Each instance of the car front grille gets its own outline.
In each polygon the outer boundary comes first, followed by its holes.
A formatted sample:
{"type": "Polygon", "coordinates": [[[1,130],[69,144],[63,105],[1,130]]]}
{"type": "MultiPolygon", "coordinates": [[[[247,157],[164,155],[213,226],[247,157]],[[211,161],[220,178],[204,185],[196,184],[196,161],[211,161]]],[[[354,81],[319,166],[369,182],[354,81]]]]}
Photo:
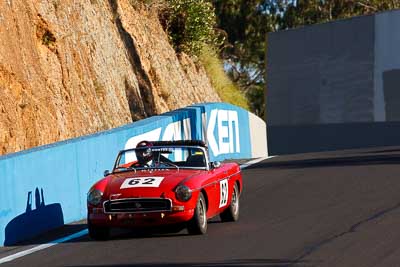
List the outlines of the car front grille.
{"type": "Polygon", "coordinates": [[[156,198],[134,198],[130,199],[120,199],[112,200],[104,202],[104,211],[107,213],[137,213],[156,212],[171,211],[172,204],[170,199],[156,198]]]}

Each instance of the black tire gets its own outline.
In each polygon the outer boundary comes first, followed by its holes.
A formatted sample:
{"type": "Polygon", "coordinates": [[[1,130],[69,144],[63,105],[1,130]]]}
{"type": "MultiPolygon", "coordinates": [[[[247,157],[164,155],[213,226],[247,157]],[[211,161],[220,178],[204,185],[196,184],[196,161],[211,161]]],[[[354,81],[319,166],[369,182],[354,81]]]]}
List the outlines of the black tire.
{"type": "Polygon", "coordinates": [[[110,229],[109,227],[101,226],[97,226],[90,223],[90,221],[88,221],[88,230],[90,238],[94,239],[95,240],[105,240],[109,239],[110,233],[110,229]]]}
{"type": "Polygon", "coordinates": [[[194,213],[194,214],[193,218],[189,222],[187,227],[189,234],[194,235],[198,235],[205,234],[207,231],[207,218],[206,216],[207,208],[205,199],[202,193],[200,193],[194,213]]]}
{"type": "Polygon", "coordinates": [[[239,218],[239,210],[240,206],[239,197],[239,192],[237,184],[235,184],[233,190],[231,203],[229,207],[220,214],[221,221],[224,222],[233,222],[238,220],[239,218]]]}

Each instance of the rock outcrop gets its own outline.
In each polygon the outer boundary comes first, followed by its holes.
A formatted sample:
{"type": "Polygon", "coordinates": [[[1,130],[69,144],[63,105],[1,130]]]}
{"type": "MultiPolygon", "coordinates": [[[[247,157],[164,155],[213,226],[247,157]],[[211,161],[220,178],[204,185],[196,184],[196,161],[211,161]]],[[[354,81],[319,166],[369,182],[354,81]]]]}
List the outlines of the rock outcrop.
{"type": "Polygon", "coordinates": [[[0,154],[4,154],[88,134],[115,127],[150,116],[195,103],[202,102],[221,101],[212,87],[203,67],[184,54],[177,55],[169,43],[158,19],[157,12],[135,0],[92,0],[88,1],[56,0],[43,1],[35,0],[0,0],[0,154]]]}

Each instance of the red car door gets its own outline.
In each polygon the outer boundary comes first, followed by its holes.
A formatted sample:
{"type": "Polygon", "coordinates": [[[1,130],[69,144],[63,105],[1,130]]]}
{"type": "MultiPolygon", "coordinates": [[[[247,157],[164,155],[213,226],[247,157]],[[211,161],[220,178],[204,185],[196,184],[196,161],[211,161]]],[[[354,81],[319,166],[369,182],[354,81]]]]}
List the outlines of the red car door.
{"type": "Polygon", "coordinates": [[[227,170],[223,167],[219,167],[221,168],[216,168],[209,171],[209,177],[207,181],[208,186],[204,188],[207,194],[208,200],[208,206],[207,217],[212,217],[219,213],[221,209],[226,207],[228,200],[229,193],[228,192],[228,180],[223,178],[227,177],[227,170]]]}

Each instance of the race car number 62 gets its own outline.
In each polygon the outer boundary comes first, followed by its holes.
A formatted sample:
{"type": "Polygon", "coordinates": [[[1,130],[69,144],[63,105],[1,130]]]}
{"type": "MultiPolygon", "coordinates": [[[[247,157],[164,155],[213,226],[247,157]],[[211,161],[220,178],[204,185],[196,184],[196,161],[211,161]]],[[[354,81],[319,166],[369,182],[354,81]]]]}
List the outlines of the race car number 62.
{"type": "Polygon", "coordinates": [[[138,177],[134,178],[129,178],[125,180],[122,184],[120,188],[123,189],[127,188],[140,187],[159,187],[160,184],[164,178],[165,177],[138,177]]]}
{"type": "Polygon", "coordinates": [[[134,179],[130,180],[128,184],[132,186],[141,183],[144,185],[152,185],[152,183],[156,180],[153,178],[145,178],[144,181],[140,181],[142,180],[138,178],[136,179],[134,179]]]}

